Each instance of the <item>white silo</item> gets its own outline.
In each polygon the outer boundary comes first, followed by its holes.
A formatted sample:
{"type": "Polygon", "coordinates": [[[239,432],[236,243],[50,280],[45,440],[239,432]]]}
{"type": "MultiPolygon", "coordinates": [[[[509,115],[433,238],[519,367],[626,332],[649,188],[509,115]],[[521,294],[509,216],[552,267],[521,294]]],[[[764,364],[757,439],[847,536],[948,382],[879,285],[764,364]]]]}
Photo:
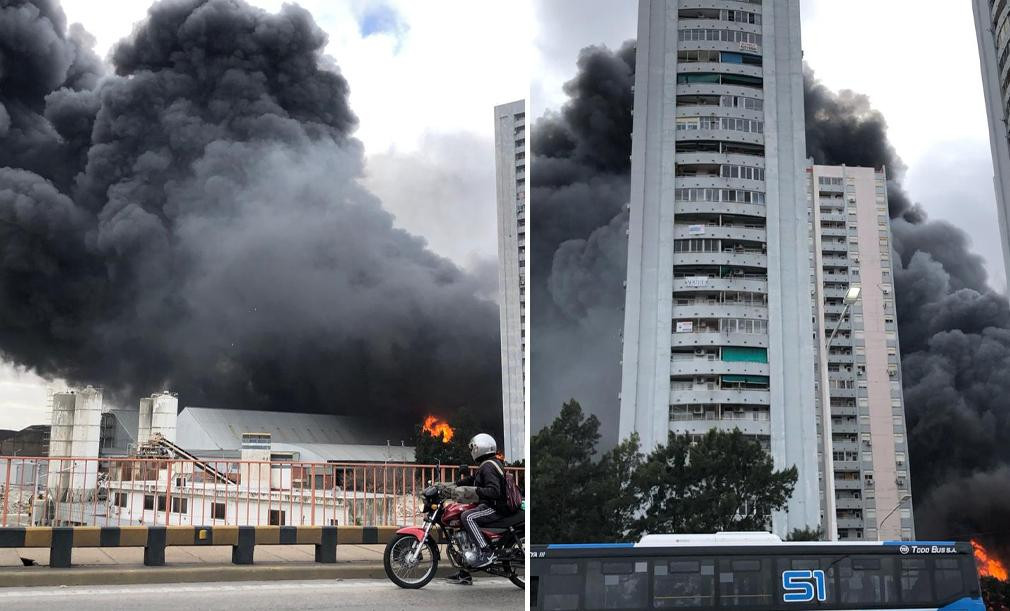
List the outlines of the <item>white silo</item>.
{"type": "MultiPolygon", "coordinates": [[[[71,455],[75,458],[98,458],[99,454],[102,407],[103,399],[101,389],[90,386],[78,391],[76,396],[71,447],[71,455]]],[[[71,486],[74,490],[92,491],[97,486],[98,463],[95,459],[90,461],[74,461],[71,486]]]]}
{"type": "Polygon", "coordinates": [[[146,442],[150,439],[151,433],[152,418],[153,398],[141,398],[139,404],[138,433],[136,440],[138,444],[142,444],[146,442]]]}
{"type": "Polygon", "coordinates": [[[173,394],[165,391],[158,394],[152,395],[153,407],[152,405],[151,435],[159,434],[167,440],[174,443],[176,439],[176,433],[178,410],[178,398],[173,394]]]}
{"type": "Polygon", "coordinates": [[[71,456],[71,445],[75,408],[76,395],[70,392],[54,393],[52,402],[51,425],[49,451],[49,456],[71,456]]]}
{"type": "MultiPolygon", "coordinates": [[[[76,394],[69,392],[62,392],[53,394],[52,406],[49,457],[65,457],[71,455],[71,443],[75,410],[76,394]]],[[[52,460],[48,466],[47,486],[50,496],[60,500],[68,487],[72,461],[52,460]]]]}

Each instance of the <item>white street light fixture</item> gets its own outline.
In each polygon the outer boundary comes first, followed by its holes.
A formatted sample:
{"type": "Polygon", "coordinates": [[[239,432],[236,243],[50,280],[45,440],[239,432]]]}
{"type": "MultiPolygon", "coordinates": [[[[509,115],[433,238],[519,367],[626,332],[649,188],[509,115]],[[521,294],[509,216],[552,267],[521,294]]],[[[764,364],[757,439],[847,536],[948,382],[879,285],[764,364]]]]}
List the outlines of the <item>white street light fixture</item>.
{"type": "Polygon", "coordinates": [[[820,389],[821,398],[822,448],[822,462],[825,504],[824,509],[824,519],[826,534],[829,541],[838,541],[836,507],[834,485],[833,447],[829,381],[827,361],[831,345],[838,330],[845,318],[850,308],[860,298],[861,290],[860,285],[850,285],[843,299],[844,307],[835,325],[825,343],[822,361],[820,367],[821,374],[820,389]]]}

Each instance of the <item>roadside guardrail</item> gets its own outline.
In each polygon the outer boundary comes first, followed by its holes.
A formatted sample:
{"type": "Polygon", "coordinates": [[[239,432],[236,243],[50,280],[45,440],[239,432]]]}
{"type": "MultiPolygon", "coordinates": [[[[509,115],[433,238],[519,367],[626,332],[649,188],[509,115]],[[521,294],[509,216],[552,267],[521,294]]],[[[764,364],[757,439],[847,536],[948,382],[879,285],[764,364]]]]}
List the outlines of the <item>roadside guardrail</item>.
{"type": "Polygon", "coordinates": [[[72,553],[74,548],[95,547],[144,547],[144,564],[148,566],[163,566],[165,562],[165,549],[169,546],[206,546],[211,545],[232,546],[232,564],[252,565],[255,545],[314,545],[316,563],[336,563],[337,547],[342,544],[386,544],[399,527],[393,526],[362,527],[358,526],[138,526],[104,527],[77,526],[73,527],[12,527],[0,528],[0,548],[50,548],[49,566],[55,568],[67,568],[72,566],[72,553]]]}

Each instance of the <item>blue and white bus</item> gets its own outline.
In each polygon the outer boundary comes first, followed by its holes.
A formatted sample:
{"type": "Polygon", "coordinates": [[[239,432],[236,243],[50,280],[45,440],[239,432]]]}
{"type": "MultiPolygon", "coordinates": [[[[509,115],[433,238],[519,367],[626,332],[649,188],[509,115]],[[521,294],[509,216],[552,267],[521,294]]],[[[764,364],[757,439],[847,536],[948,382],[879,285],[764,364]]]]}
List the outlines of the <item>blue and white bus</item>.
{"type": "Polygon", "coordinates": [[[756,610],[849,610],[894,609],[985,611],[971,544],[948,541],[820,542],[785,542],[770,533],[721,533],[713,535],[647,535],[639,543],[531,545],[531,608],[542,611],[679,609],[705,611],[733,608],[756,610]]]}

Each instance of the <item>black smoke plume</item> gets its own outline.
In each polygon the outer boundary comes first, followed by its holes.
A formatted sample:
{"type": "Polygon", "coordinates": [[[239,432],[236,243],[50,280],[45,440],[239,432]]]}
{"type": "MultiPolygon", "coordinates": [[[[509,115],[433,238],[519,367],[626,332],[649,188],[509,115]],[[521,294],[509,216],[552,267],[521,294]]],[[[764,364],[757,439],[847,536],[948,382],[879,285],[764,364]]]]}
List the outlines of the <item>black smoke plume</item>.
{"type": "Polygon", "coordinates": [[[0,0],[0,356],[48,376],[102,385],[123,403],[164,386],[179,392],[184,404],[377,416],[406,432],[425,414],[469,407],[487,424],[501,422],[496,306],[478,297],[480,282],[426,248],[424,240],[393,227],[393,217],[359,184],[364,164],[361,144],[351,136],[358,122],[348,105],[349,86],[332,60],[322,54],[327,37],[304,9],[289,4],[273,15],[236,0],[168,0],[153,5],[146,20],[110,54],[114,74],[104,75],[82,28],[67,28],[60,6],[45,0],[0,0]]]}
{"type": "MultiPolygon", "coordinates": [[[[885,119],[864,96],[846,90],[836,94],[818,83],[809,69],[805,74],[806,133],[808,154],[818,164],[886,167],[894,254],[895,286],[917,536],[979,538],[1010,556],[1010,305],[989,287],[982,258],[971,251],[966,233],[944,221],[931,221],[900,186],[905,167],[887,140],[885,119]]],[[[623,296],[626,218],[622,208],[627,199],[633,43],[626,43],[618,53],[592,46],[580,54],[578,74],[566,89],[570,99],[559,114],[549,114],[535,123],[533,140],[532,201],[534,289],[539,289],[533,321],[534,349],[532,397],[535,429],[552,419],[563,397],[583,398],[611,431],[608,439],[615,440],[623,296]],[[591,81],[595,72],[622,77],[594,88],[591,81]],[[607,164],[583,152],[602,146],[608,147],[607,164]]]]}
{"type": "Polygon", "coordinates": [[[575,395],[587,411],[601,418],[604,443],[616,443],[616,416],[620,383],[620,334],[623,327],[623,284],[626,274],[626,214],[622,209],[628,203],[635,47],[629,42],[615,52],[603,47],[584,48],[578,59],[578,75],[564,86],[570,99],[560,111],[541,118],[533,126],[532,147],[535,158],[531,168],[531,281],[532,285],[531,332],[531,409],[535,431],[555,418],[563,402],[575,395]]]}

